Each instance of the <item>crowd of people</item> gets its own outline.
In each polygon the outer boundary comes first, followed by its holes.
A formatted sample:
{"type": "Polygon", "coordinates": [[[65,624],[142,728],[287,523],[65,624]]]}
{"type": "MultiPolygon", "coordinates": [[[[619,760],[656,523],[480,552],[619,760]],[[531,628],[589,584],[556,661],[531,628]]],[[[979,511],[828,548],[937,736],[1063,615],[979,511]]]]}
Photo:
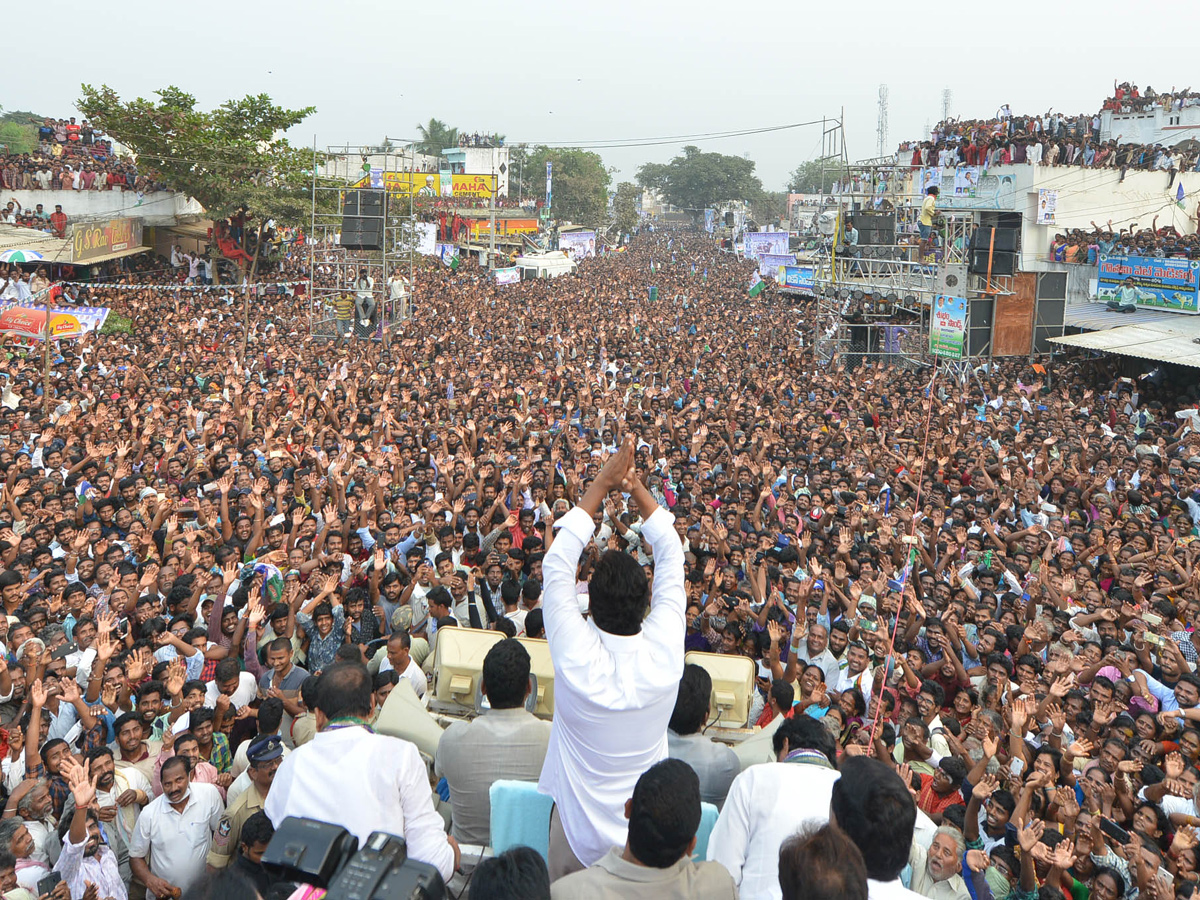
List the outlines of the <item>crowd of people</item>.
{"type": "Polygon", "coordinates": [[[1200,93],[1194,92],[1189,88],[1177,89],[1173,87],[1170,91],[1158,93],[1148,84],[1144,92],[1139,90],[1136,84],[1126,82],[1118,84],[1114,81],[1113,95],[1104,102],[1102,109],[1125,114],[1151,111],[1155,109],[1162,109],[1166,111],[1178,111],[1200,103],[1200,93]]]}
{"type": "MultiPolygon", "coordinates": [[[[814,356],[816,320],[801,301],[745,292],[753,264],[719,252],[706,234],[671,230],[638,235],[625,252],[582,261],[574,275],[496,287],[472,264],[418,268],[412,315],[388,341],[325,345],[310,336],[302,286],[256,294],[245,316],[238,291],[181,289],[171,264],[68,290],[77,302],[113,308],[134,330],[55,345],[48,383],[41,352],[8,345],[0,404],[0,691],[5,809],[0,825],[0,892],[27,899],[57,871],[52,899],[286,895],[260,857],[283,817],[295,814],[406,837],[409,856],[455,879],[463,844],[489,844],[488,787],[499,778],[535,781],[554,798],[547,856],[515,850],[478,864],[469,886],[471,898],[692,897],[1177,898],[1197,890],[1200,778],[1200,588],[1200,414],[1194,382],[1156,370],[1134,380],[1097,358],[993,361],[964,384],[943,373],[814,356]],[[482,667],[489,712],[448,729],[421,755],[412,741],[371,731],[380,706],[415,705],[432,689],[439,637],[454,627],[500,631],[482,667]],[[713,740],[712,677],[685,650],[746,659],[756,678],[734,748],[713,740]],[[526,713],[530,656],[516,637],[548,638],[555,671],[553,723],[526,713]],[[720,808],[703,861],[691,861],[705,802],[720,808]]],[[[306,276],[300,259],[271,266],[266,278],[284,283],[306,276]]]]}
{"type": "Polygon", "coordinates": [[[457,145],[461,148],[482,148],[505,147],[504,137],[495,133],[491,134],[474,132],[475,133],[465,133],[459,134],[457,145]]]}
{"type": "MultiPolygon", "coordinates": [[[[1149,227],[1139,228],[1137,223],[1113,232],[1113,224],[1110,220],[1103,229],[1093,221],[1091,230],[1073,229],[1054,235],[1048,257],[1055,261],[1076,264],[1097,265],[1100,256],[1131,256],[1149,258],[1200,258],[1200,238],[1195,234],[1181,234],[1173,225],[1159,228],[1156,216],[1149,227]]],[[[1200,206],[1196,214],[1200,218],[1200,206]]]]}
{"type": "Polygon", "coordinates": [[[70,220],[60,204],[55,204],[53,212],[46,211],[45,204],[39,203],[32,207],[22,206],[17,198],[12,197],[0,212],[0,223],[30,228],[63,237],[70,220]]]}

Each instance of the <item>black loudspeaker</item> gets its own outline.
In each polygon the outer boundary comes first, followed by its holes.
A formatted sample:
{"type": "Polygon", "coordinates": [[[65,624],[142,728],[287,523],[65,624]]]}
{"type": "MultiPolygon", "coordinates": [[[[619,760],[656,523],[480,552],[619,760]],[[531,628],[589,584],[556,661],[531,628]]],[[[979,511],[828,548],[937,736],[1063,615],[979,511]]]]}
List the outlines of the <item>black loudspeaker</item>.
{"type": "Polygon", "coordinates": [[[344,196],[341,245],[347,249],[370,250],[383,250],[383,190],[348,190],[344,196]]]}
{"type": "Polygon", "coordinates": [[[982,226],[977,228],[972,237],[971,248],[986,251],[990,248],[999,252],[1016,252],[1019,234],[1019,230],[1014,228],[982,226]]]}
{"type": "Polygon", "coordinates": [[[859,232],[859,244],[869,246],[885,246],[895,244],[895,217],[893,213],[867,212],[858,212],[853,214],[852,221],[859,232]]]}
{"type": "MultiPolygon", "coordinates": [[[[1015,274],[1017,269],[1017,253],[1010,251],[1002,251],[996,250],[991,254],[990,271],[993,276],[1007,276],[1015,274]]],[[[973,274],[988,276],[989,271],[989,250],[985,247],[971,250],[968,271],[973,274]]]]}
{"type": "Polygon", "coordinates": [[[724,216],[724,224],[728,227],[733,227],[735,224],[735,219],[733,211],[727,211],[724,216]]]}

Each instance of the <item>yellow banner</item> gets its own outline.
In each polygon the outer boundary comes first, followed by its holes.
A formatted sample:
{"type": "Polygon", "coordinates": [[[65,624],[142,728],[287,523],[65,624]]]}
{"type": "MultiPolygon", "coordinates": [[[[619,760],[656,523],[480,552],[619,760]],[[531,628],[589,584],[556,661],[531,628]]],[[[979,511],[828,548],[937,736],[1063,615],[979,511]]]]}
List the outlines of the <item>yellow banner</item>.
{"type": "MultiPolygon", "coordinates": [[[[466,174],[451,175],[448,182],[439,173],[383,172],[376,174],[375,186],[384,188],[391,194],[406,197],[414,193],[417,197],[458,197],[489,198],[496,185],[497,177],[491,174],[478,175],[466,174]]],[[[372,175],[366,175],[352,186],[359,189],[372,187],[372,175]]]]}

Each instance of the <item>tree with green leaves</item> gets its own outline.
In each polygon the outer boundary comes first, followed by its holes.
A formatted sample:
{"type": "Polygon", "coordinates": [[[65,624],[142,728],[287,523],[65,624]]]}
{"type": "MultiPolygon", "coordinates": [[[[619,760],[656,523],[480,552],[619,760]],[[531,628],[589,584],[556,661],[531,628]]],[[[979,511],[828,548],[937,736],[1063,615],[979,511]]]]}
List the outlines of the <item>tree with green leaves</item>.
{"type": "Polygon", "coordinates": [[[649,163],[640,167],[637,174],[637,183],[642,187],[659,193],[667,203],[698,216],[705,209],[726,201],[736,200],[755,201],[763,191],[761,180],[754,174],[755,163],[742,157],[703,151],[693,145],[683,147],[683,153],[665,164],[649,163]]]}
{"type": "Polygon", "coordinates": [[[617,187],[613,202],[613,215],[615,224],[621,234],[631,233],[638,223],[638,206],[639,190],[635,184],[628,182],[620,182],[617,187]]]}
{"type": "Polygon", "coordinates": [[[0,149],[10,154],[22,154],[35,152],[38,145],[38,126],[44,118],[27,111],[0,112],[0,149]]]}
{"type": "Polygon", "coordinates": [[[844,168],[844,164],[839,157],[825,157],[803,162],[792,172],[787,190],[792,193],[804,193],[823,194],[829,192],[833,183],[844,168]]]}
{"type": "MultiPolygon", "coordinates": [[[[557,219],[598,227],[607,223],[607,199],[611,176],[598,153],[574,148],[548,148],[540,145],[528,148],[524,157],[525,179],[527,185],[535,184],[539,173],[543,180],[547,162],[552,163],[552,214],[557,219]]],[[[540,193],[529,187],[531,193],[540,193]]]]}
{"type": "Polygon", "coordinates": [[[111,87],[84,85],[76,107],[98,128],[134,151],[140,164],[152,170],[170,189],[195,198],[214,221],[242,214],[260,236],[251,262],[233,261],[239,270],[253,281],[256,276],[263,227],[270,218],[282,224],[297,224],[310,219],[313,151],[291,146],[282,134],[316,111],[312,106],[294,111],[275,105],[267,94],[249,95],[239,100],[229,100],[209,112],[197,108],[195,97],[171,85],[155,93],[159,99],[122,100],[111,87]]]}
{"type": "Polygon", "coordinates": [[[441,157],[444,149],[457,146],[459,138],[459,132],[457,128],[451,127],[444,122],[435,118],[431,118],[428,123],[416,125],[422,139],[416,145],[418,152],[430,156],[441,157]]]}

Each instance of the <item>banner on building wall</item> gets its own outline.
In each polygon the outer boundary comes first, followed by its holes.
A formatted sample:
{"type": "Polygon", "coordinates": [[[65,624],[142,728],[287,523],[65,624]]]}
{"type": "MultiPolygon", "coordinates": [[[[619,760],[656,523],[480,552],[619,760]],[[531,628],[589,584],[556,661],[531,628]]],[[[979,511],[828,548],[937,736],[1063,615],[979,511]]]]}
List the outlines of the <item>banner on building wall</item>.
{"type": "Polygon", "coordinates": [[[1101,301],[1117,300],[1124,305],[1132,303],[1138,307],[1193,314],[1200,313],[1200,261],[1183,259],[1100,255],[1099,260],[1097,290],[1097,299],[1101,301]]]}
{"type": "Polygon", "coordinates": [[[933,313],[930,332],[931,352],[936,356],[954,360],[963,358],[965,350],[966,320],[966,298],[943,295],[937,295],[934,300],[933,313]]]}
{"type": "Polygon", "coordinates": [[[1036,224],[1043,225],[1056,225],[1056,208],[1058,191],[1054,189],[1039,189],[1038,194],[1036,220],[1036,224]]]}
{"type": "Polygon", "coordinates": [[[953,193],[955,197],[975,197],[979,184],[982,170],[980,166],[958,166],[955,171],[953,193]]]}

